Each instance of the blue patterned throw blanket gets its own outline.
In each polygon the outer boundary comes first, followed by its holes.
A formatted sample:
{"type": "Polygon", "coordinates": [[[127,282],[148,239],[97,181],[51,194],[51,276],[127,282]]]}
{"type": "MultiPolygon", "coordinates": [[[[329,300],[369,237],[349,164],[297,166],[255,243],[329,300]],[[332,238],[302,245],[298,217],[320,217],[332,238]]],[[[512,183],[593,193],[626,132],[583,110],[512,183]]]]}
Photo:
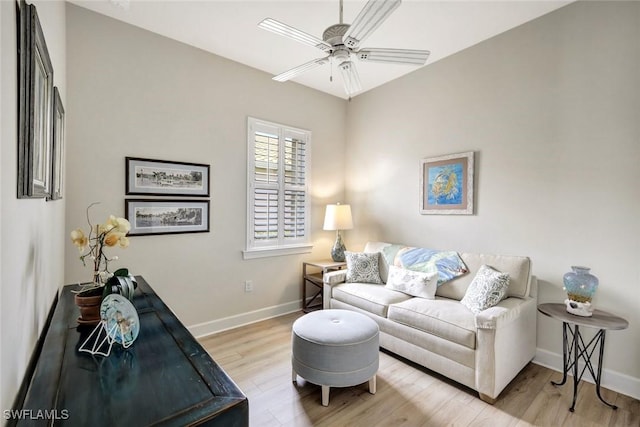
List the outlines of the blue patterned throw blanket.
{"type": "Polygon", "coordinates": [[[418,271],[428,273],[438,273],[438,287],[444,283],[468,272],[467,268],[457,252],[453,251],[441,251],[425,248],[408,247],[400,245],[391,245],[383,248],[383,254],[388,264],[414,271],[418,271]]]}

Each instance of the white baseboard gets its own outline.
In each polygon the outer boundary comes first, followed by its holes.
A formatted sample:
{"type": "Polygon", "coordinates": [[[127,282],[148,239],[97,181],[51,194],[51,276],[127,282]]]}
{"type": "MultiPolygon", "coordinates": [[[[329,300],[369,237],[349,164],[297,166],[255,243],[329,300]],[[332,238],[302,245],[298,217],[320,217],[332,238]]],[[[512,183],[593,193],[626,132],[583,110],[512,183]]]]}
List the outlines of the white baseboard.
{"type": "Polygon", "coordinates": [[[187,329],[197,338],[202,338],[212,334],[265,320],[301,310],[301,301],[294,301],[287,303],[273,306],[245,313],[198,324],[190,326],[187,329]]]}
{"type": "MultiPolygon", "coordinates": [[[[601,385],[603,387],[631,397],[640,400],[640,379],[636,378],[608,369],[603,369],[601,385]]],[[[562,354],[555,353],[544,350],[538,348],[533,362],[537,364],[562,373],[563,359],[562,354]]],[[[582,379],[595,384],[595,382],[587,368],[582,379]]],[[[592,362],[593,363],[597,362],[597,358],[592,362]]],[[[581,370],[583,364],[579,364],[581,370]]]]}

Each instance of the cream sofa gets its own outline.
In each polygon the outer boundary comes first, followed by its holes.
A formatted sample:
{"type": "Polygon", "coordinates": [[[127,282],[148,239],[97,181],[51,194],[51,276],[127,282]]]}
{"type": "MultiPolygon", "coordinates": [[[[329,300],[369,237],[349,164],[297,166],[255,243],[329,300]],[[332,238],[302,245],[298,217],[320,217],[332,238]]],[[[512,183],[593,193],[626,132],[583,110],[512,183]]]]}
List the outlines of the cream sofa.
{"type": "MultiPolygon", "coordinates": [[[[526,257],[459,253],[469,272],[439,286],[434,300],[414,297],[387,288],[383,285],[364,283],[345,283],[346,270],[336,271],[324,275],[323,308],[345,309],[356,311],[368,315],[378,323],[380,330],[380,346],[390,351],[450,378],[477,391],[481,399],[493,404],[499,394],[534,356],[536,347],[536,328],[537,282],[531,271],[530,259],[526,257]],[[510,280],[506,297],[498,304],[475,315],[460,302],[479,268],[483,263],[500,271],[509,273],[510,280]]],[[[381,252],[388,243],[369,242],[363,252],[381,252]]],[[[388,263],[380,253],[379,262],[380,276],[385,283],[388,273],[388,263]]]]}

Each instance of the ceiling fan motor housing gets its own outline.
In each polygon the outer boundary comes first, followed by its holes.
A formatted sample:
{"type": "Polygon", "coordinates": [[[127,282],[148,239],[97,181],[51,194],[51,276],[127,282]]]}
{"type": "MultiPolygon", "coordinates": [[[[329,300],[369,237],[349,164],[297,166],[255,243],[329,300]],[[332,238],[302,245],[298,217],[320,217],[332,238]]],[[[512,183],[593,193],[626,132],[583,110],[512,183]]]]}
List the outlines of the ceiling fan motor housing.
{"type": "Polygon", "coordinates": [[[336,24],[327,28],[323,33],[323,40],[328,43],[332,45],[332,46],[343,45],[343,37],[345,33],[346,33],[350,26],[349,24],[336,24]]]}

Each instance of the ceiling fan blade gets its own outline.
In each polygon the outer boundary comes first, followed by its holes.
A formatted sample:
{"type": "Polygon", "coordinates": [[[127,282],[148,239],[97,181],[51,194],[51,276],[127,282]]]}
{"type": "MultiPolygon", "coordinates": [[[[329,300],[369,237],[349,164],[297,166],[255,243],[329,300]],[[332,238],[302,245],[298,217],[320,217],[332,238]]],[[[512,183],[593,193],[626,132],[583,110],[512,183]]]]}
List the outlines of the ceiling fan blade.
{"type": "Polygon", "coordinates": [[[344,61],[339,66],[342,75],[344,87],[347,94],[350,95],[354,94],[362,90],[361,83],[358,73],[353,62],[349,61],[344,61]]]}
{"type": "Polygon", "coordinates": [[[272,32],[289,38],[301,43],[318,48],[326,52],[330,51],[332,47],[331,45],[316,37],[290,26],[270,18],[266,18],[258,24],[259,27],[272,32]]]}
{"type": "Polygon", "coordinates": [[[346,32],[343,38],[344,45],[349,48],[354,49],[370,35],[375,29],[379,27],[400,4],[402,0],[369,0],[346,32]]]}
{"type": "Polygon", "coordinates": [[[281,82],[289,80],[305,72],[329,62],[328,56],[323,58],[318,58],[291,69],[275,76],[271,79],[281,82]]]}
{"type": "Polygon", "coordinates": [[[366,61],[389,63],[404,64],[424,65],[431,52],[424,50],[400,49],[374,48],[364,48],[356,53],[359,60],[366,61]]]}

